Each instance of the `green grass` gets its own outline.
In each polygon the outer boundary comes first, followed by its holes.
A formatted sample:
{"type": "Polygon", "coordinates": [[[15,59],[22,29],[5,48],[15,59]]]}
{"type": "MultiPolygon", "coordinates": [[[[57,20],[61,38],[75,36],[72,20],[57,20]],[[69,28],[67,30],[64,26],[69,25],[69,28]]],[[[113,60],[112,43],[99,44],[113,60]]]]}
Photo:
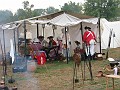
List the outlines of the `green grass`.
{"type": "MultiPolygon", "coordinates": [[[[67,62],[61,62],[63,61],[57,62],[59,61],[53,61],[53,63],[48,62],[44,65],[37,65],[37,68],[35,72],[28,73],[26,76],[25,73],[18,73],[13,75],[13,77],[16,81],[17,85],[19,86],[19,82],[20,83],[24,83],[22,84],[20,84],[22,86],[18,87],[21,89],[19,90],[29,90],[27,89],[23,89],[25,88],[24,84],[25,84],[29,83],[24,81],[30,80],[32,78],[37,78],[34,80],[38,80],[38,84],[36,85],[40,86],[41,90],[73,90],[73,67],[74,63],[72,59],[68,62],[68,65],[67,62]],[[29,75],[30,73],[30,77],[28,77],[29,75]],[[23,88],[21,87],[23,86],[23,88]]],[[[83,83],[81,75],[81,70],[80,68],[77,75],[78,75],[79,82],[74,84],[74,90],[106,90],[106,78],[104,77],[99,78],[95,76],[98,74],[98,71],[102,71],[106,74],[108,73],[113,74],[113,72],[108,72],[103,69],[106,65],[109,65],[109,61],[104,59],[105,60],[93,60],[91,61],[93,77],[94,80],[92,82],[90,79],[90,74],[88,69],[86,65],[84,66],[86,67],[85,72],[85,80],[83,85],[83,83]]],[[[118,58],[120,58],[120,48],[116,48],[118,49],[110,49],[109,52],[109,57],[118,58]]],[[[115,90],[120,90],[120,79],[115,79],[115,90]]],[[[112,90],[112,80],[113,79],[109,78],[109,89],[112,90]]],[[[82,61],[82,66],[84,65],[84,61],[82,61]]],[[[106,52],[105,50],[102,52],[106,52]]],[[[31,85],[34,83],[30,84],[31,85]]],[[[2,68],[1,69],[2,71],[2,68]]]]}
{"type": "Polygon", "coordinates": [[[47,70],[51,71],[55,70],[62,69],[70,67],[73,67],[73,63],[74,63],[71,59],[68,63],[67,65],[67,62],[63,62],[59,61],[61,62],[55,61],[52,63],[47,63],[43,65],[38,66],[35,72],[36,73],[42,73],[47,71],[47,70]]]}

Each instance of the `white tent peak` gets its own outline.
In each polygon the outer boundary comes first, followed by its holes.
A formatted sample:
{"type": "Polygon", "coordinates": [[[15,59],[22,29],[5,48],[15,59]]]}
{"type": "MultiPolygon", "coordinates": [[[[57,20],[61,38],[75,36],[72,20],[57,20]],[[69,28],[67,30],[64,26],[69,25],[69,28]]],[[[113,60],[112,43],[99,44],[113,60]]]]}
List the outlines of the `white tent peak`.
{"type": "Polygon", "coordinates": [[[55,25],[62,26],[71,26],[79,23],[80,21],[80,19],[71,15],[64,13],[50,20],[50,24],[51,23],[55,25]]]}

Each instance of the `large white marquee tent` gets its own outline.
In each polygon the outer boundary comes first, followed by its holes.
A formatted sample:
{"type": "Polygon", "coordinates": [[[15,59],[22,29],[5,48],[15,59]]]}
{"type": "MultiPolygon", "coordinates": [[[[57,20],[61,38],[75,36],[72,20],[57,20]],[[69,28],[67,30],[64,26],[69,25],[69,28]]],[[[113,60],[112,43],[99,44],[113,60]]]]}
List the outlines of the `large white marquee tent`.
{"type": "MultiPolygon", "coordinates": [[[[84,27],[86,26],[90,26],[95,33],[97,38],[98,43],[96,43],[96,47],[95,47],[96,52],[100,53],[100,37],[101,39],[101,45],[102,45],[101,49],[106,49],[107,47],[108,42],[109,38],[109,31],[112,29],[115,34],[114,40],[113,38],[111,42],[111,47],[113,47],[115,48],[120,46],[119,43],[119,29],[120,25],[119,22],[109,22],[105,19],[101,19],[100,22],[101,22],[100,24],[101,26],[100,27],[101,31],[99,31],[98,24],[98,18],[88,17],[84,17],[82,18],[78,17],[78,18],[73,14],[74,16],[70,15],[72,14],[62,13],[58,12],[57,14],[53,15],[53,14],[49,15],[42,16],[28,19],[14,22],[9,24],[13,26],[10,27],[14,26],[13,24],[17,25],[17,26],[13,28],[9,28],[11,27],[5,29],[5,38],[6,48],[6,52],[9,52],[10,48],[10,39],[13,39],[14,37],[14,32],[12,31],[16,30],[16,36],[15,34],[16,39],[16,43],[18,37],[24,37],[20,34],[23,33],[24,33],[24,22],[26,27],[27,32],[31,32],[32,34],[32,40],[38,40],[36,39],[38,35],[43,35],[43,28],[44,30],[44,34],[46,41],[48,36],[53,35],[53,30],[52,26],[54,25],[58,27],[54,29],[55,35],[55,41],[57,36],[61,36],[62,32],[61,31],[62,28],[67,27],[68,27],[71,40],[71,51],[75,48],[75,44],[74,41],[77,40],[81,42],[82,44],[82,33],[84,33],[84,27]],[[45,25],[45,27],[44,28],[41,26],[45,25]],[[50,16],[52,15],[55,17],[50,16]],[[100,35],[102,36],[99,36],[100,35]]],[[[0,37],[2,42],[3,38],[3,33],[1,29],[0,33],[0,37]]],[[[1,26],[2,27],[3,27],[3,25],[1,26]]],[[[6,25],[8,25],[7,23],[6,25]]],[[[18,44],[17,42],[16,44],[18,44]]]]}

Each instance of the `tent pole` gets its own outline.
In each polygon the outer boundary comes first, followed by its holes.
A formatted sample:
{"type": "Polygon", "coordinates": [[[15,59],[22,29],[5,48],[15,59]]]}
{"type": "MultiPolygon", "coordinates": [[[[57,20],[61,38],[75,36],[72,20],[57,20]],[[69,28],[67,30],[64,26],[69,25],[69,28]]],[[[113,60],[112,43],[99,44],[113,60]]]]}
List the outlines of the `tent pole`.
{"type": "Polygon", "coordinates": [[[13,30],[14,36],[14,40],[15,52],[16,54],[16,44],[15,33],[15,29],[13,30]]]}
{"type": "Polygon", "coordinates": [[[53,37],[55,37],[55,32],[53,28],[53,37]]]}
{"type": "MultiPolygon", "coordinates": [[[[39,35],[39,24],[37,24],[37,38],[39,35]]],[[[38,18],[37,19],[38,21],[38,18]]]]}
{"type": "MultiPolygon", "coordinates": [[[[82,40],[83,42],[83,28],[82,21],[80,24],[81,28],[81,32],[82,40]]],[[[84,61],[84,73],[83,71],[84,75],[83,80],[85,80],[85,60],[84,61]]],[[[84,50],[84,44],[82,42],[82,47],[84,50]]],[[[85,59],[85,57],[83,58],[85,59]]]]}
{"type": "Polygon", "coordinates": [[[24,19],[24,28],[23,26],[24,30],[24,39],[25,43],[24,41],[25,46],[24,51],[24,56],[26,56],[26,31],[27,33],[26,26],[26,21],[24,19]]]}
{"type": "Polygon", "coordinates": [[[42,35],[43,34],[44,37],[44,32],[45,24],[42,24],[43,31],[42,35]]]}
{"type": "Polygon", "coordinates": [[[80,24],[81,28],[81,33],[82,39],[83,41],[83,30],[82,21],[80,24]]]}
{"type": "Polygon", "coordinates": [[[3,39],[4,47],[3,52],[4,50],[4,56],[3,54],[4,58],[3,61],[4,73],[3,72],[4,78],[4,84],[5,82],[5,77],[7,74],[6,70],[7,72],[7,70],[6,58],[6,54],[5,43],[5,33],[3,28],[3,39]]]}
{"type": "Polygon", "coordinates": [[[18,53],[19,51],[19,31],[17,26],[17,37],[18,43],[17,41],[18,45],[17,47],[18,47],[17,51],[18,49],[18,53]]]}
{"type": "MultiPolygon", "coordinates": [[[[4,71],[5,71],[4,62],[4,54],[2,46],[1,40],[0,38],[0,43],[2,55],[2,59],[3,65],[2,63],[3,69],[2,67],[3,73],[4,78],[5,76],[4,71]]],[[[5,82],[5,78],[4,79],[4,84],[5,82]]]]}
{"type": "Polygon", "coordinates": [[[67,27],[65,27],[65,34],[66,46],[66,51],[67,63],[68,65],[68,49],[67,46],[68,48],[67,41],[67,30],[66,32],[67,27]]]}
{"type": "Polygon", "coordinates": [[[100,49],[100,53],[102,53],[101,48],[101,36],[100,23],[100,16],[98,19],[98,25],[99,33],[99,37],[100,49]]]}

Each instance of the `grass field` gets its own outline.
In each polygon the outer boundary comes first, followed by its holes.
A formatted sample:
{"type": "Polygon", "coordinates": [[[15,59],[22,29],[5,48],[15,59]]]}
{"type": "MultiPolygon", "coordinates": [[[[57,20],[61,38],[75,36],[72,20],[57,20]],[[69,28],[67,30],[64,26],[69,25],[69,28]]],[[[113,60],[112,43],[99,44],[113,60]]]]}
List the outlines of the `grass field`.
{"type": "MultiPolygon", "coordinates": [[[[73,90],[73,67],[74,63],[72,59],[71,59],[68,64],[65,62],[60,62],[56,61],[52,63],[46,63],[46,64],[41,66],[37,65],[37,70],[36,68],[35,72],[16,73],[12,73],[11,66],[8,66],[8,70],[7,71],[8,75],[6,76],[6,84],[8,87],[12,87],[14,86],[18,87],[18,90],[73,90]],[[11,84],[8,83],[7,80],[11,78],[9,77],[12,75],[15,80],[15,83],[11,84]]],[[[109,61],[104,59],[105,60],[93,60],[91,61],[92,67],[93,78],[92,82],[90,79],[90,75],[89,71],[86,64],[85,67],[86,65],[85,72],[85,80],[83,85],[83,83],[81,71],[80,67],[79,70],[77,74],[78,76],[79,82],[74,84],[74,90],[106,90],[106,78],[104,77],[96,77],[96,76],[100,70],[104,72],[106,74],[113,74],[113,72],[109,72],[104,70],[103,68],[107,65],[109,65],[109,61]]],[[[120,59],[120,48],[116,48],[118,49],[110,49],[109,52],[109,57],[120,59]]],[[[115,79],[115,90],[120,90],[120,79],[115,79]]],[[[109,79],[109,90],[112,90],[112,81],[113,80],[109,79]]],[[[82,66],[85,66],[83,65],[84,61],[82,61],[82,66]]],[[[1,67],[1,74],[2,72],[2,65],[1,67]]],[[[105,52],[107,51],[103,50],[104,53],[107,53],[105,52]]]]}

